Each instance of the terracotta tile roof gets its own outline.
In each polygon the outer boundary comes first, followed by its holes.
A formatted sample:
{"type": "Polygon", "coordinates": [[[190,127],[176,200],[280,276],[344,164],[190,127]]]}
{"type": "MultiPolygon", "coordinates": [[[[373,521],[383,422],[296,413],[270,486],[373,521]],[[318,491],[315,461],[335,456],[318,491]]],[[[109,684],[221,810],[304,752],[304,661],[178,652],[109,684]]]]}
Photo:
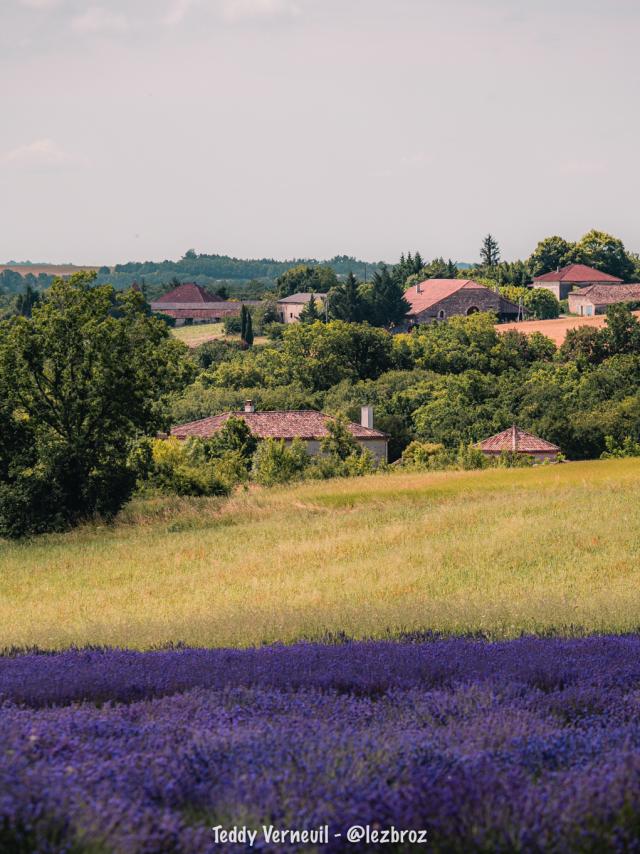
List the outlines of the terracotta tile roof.
{"type": "Polygon", "coordinates": [[[278,304],[306,304],[310,302],[312,297],[317,301],[326,299],[326,294],[322,293],[297,293],[278,300],[278,304]]]}
{"type": "Polygon", "coordinates": [[[550,272],[534,278],[533,282],[555,282],[559,281],[574,282],[578,283],[583,282],[600,282],[621,283],[622,279],[615,277],[593,268],[587,266],[583,264],[574,264],[567,265],[559,270],[550,272]]]}
{"type": "Polygon", "coordinates": [[[471,280],[453,279],[428,279],[408,289],[405,293],[405,297],[411,306],[409,315],[415,315],[429,308],[444,299],[463,289],[478,290],[489,290],[482,285],[471,280]]]}
{"type": "Polygon", "coordinates": [[[640,283],[632,283],[623,285],[592,285],[572,292],[570,297],[586,297],[595,305],[608,305],[628,301],[640,300],[640,283]]]}
{"type": "Polygon", "coordinates": [[[240,313],[240,303],[234,303],[210,304],[205,308],[201,306],[197,307],[182,306],[176,307],[175,304],[164,305],[152,303],[151,307],[153,311],[160,312],[178,319],[207,319],[237,315],[240,313]]]}
{"type": "MultiPolygon", "coordinates": [[[[329,433],[326,424],[335,419],[330,416],[320,412],[308,410],[293,411],[229,412],[174,427],[170,434],[182,440],[190,437],[211,438],[231,416],[242,418],[250,428],[252,433],[258,438],[294,439],[299,438],[308,440],[325,438],[329,433]]],[[[387,439],[386,434],[375,429],[364,427],[355,423],[348,423],[348,429],[353,437],[359,439],[387,439]]]]}
{"type": "Polygon", "coordinates": [[[538,453],[542,452],[555,453],[560,451],[559,447],[519,428],[515,425],[506,430],[492,436],[474,445],[482,451],[499,453],[503,451],[516,451],[522,453],[538,453]]]}
{"type": "Polygon", "coordinates": [[[219,296],[209,293],[205,288],[192,282],[187,283],[183,283],[174,289],[160,297],[154,302],[163,303],[197,304],[201,306],[204,303],[220,303],[221,301],[219,296]]]}

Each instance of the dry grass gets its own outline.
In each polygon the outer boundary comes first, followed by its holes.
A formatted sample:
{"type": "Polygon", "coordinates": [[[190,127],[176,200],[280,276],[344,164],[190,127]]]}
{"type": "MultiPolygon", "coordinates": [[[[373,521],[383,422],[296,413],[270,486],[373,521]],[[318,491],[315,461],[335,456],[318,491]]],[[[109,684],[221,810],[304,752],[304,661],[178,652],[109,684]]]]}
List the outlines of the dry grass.
{"type": "MultiPolygon", "coordinates": [[[[502,333],[513,330],[528,334],[539,332],[550,338],[558,347],[563,344],[568,330],[584,326],[595,328],[603,328],[606,324],[606,315],[597,315],[592,317],[578,316],[571,316],[548,320],[538,320],[500,324],[496,326],[497,331],[502,333]]],[[[640,311],[634,311],[635,316],[640,318],[640,311]]]]}
{"type": "Polygon", "coordinates": [[[201,645],[245,645],[342,631],[358,637],[427,629],[458,633],[481,631],[500,638],[525,632],[628,631],[640,627],[640,460],[619,460],[513,470],[462,473],[398,474],[337,482],[309,483],[288,489],[242,493],[225,504],[212,500],[134,502],[112,528],[89,526],[67,535],[43,538],[31,543],[0,545],[0,647],[38,645],[49,649],[88,643],[144,647],[178,641],[201,645]]]}
{"type": "MultiPolygon", "coordinates": [[[[227,336],[224,331],[224,327],[223,323],[212,323],[208,324],[198,324],[172,328],[173,335],[188,346],[194,348],[204,343],[214,340],[223,339],[231,341],[239,341],[239,335],[231,335],[227,336]]],[[[256,336],[254,340],[254,344],[264,344],[268,339],[264,336],[256,336]]]]}

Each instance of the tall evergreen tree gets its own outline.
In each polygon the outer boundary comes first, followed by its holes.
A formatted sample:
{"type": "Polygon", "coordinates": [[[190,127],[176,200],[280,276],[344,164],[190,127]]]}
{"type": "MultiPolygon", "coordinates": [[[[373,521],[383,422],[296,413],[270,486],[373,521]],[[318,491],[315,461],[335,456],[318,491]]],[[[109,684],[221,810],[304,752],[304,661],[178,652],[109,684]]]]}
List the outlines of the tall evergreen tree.
{"type": "Polygon", "coordinates": [[[353,272],[349,272],[346,281],[340,284],[330,292],[329,301],[329,311],[332,319],[342,320],[348,322],[359,322],[362,318],[363,311],[362,300],[358,288],[358,282],[353,272]]]}
{"type": "Polygon", "coordinates": [[[373,275],[373,287],[371,295],[371,322],[375,325],[389,328],[402,323],[411,307],[404,295],[403,284],[397,278],[392,275],[387,266],[383,265],[381,269],[373,275]]]}
{"type": "Polygon", "coordinates": [[[251,314],[248,308],[243,303],[240,314],[241,334],[241,341],[246,347],[250,348],[253,344],[254,339],[251,314]]]}
{"type": "Polygon", "coordinates": [[[484,239],[480,252],[481,262],[484,266],[492,268],[498,265],[500,261],[500,251],[498,241],[489,233],[484,239]]]}
{"type": "Polygon", "coordinates": [[[299,319],[301,323],[312,323],[323,319],[314,294],[312,293],[309,301],[300,314],[299,319]]]}

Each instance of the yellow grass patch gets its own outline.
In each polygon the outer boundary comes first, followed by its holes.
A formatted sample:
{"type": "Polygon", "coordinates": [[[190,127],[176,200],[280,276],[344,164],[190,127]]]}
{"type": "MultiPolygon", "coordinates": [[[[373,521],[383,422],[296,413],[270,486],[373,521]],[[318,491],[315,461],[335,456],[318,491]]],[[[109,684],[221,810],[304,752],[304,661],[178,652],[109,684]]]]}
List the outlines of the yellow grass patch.
{"type": "Polygon", "coordinates": [[[212,646],[258,644],[340,632],[359,637],[426,629],[458,633],[481,631],[498,638],[526,632],[629,631],[640,627],[640,460],[615,460],[513,470],[375,476],[363,479],[303,484],[292,488],[243,492],[224,504],[218,499],[162,499],[132,502],[114,527],[87,526],[69,534],[42,538],[26,544],[0,544],[0,647],[36,645],[51,648],[92,643],[146,648],[173,641],[212,646]]]}

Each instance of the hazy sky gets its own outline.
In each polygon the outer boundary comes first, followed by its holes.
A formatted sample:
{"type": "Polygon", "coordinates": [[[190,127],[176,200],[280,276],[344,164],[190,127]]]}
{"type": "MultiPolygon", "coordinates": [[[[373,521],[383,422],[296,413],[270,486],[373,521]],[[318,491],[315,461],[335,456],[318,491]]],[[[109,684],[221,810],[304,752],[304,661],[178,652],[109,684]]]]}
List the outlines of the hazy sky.
{"type": "Polygon", "coordinates": [[[631,250],[640,250],[639,90],[640,2],[631,0],[252,0],[0,0],[0,259],[92,263],[180,257],[187,248],[247,257],[327,257],[339,253],[392,261],[406,249],[472,261],[487,230],[498,236],[505,259],[529,255],[539,237],[557,233],[573,240],[593,226],[618,234],[631,250]]]}

